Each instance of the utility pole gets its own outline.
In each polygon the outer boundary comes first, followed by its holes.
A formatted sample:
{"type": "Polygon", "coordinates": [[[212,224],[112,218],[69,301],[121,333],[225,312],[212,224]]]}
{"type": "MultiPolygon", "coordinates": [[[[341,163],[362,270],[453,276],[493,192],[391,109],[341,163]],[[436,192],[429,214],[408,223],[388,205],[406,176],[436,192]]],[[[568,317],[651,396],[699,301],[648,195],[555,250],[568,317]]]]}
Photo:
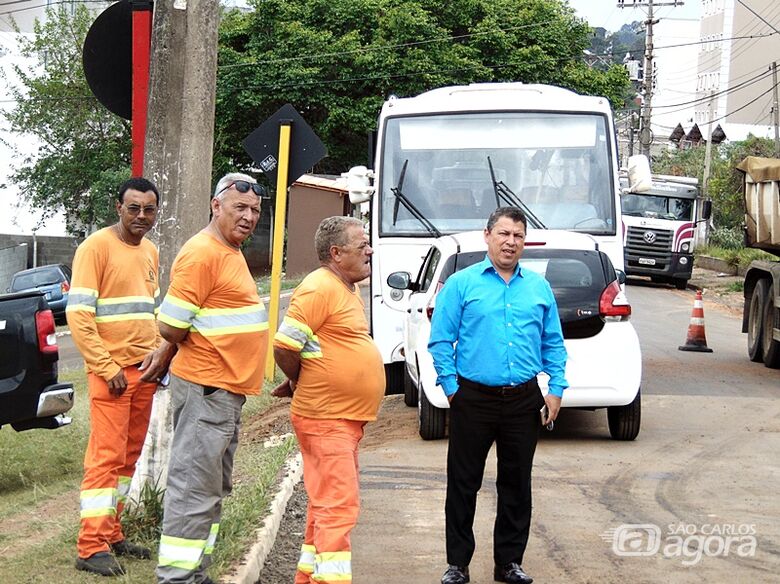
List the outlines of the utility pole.
{"type": "MultiPolygon", "coordinates": [[[[189,238],[207,225],[209,218],[213,146],[219,7],[219,0],[156,0],[153,19],[149,90],[148,118],[144,157],[144,174],[158,186],[161,196],[160,211],[153,235],[160,249],[160,283],[161,297],[165,295],[170,279],[170,269],[176,253],[189,238]]],[[[166,483],[172,425],[170,410],[170,392],[159,390],[156,395],[148,434],[131,489],[130,498],[137,500],[138,489],[148,481],[163,489],[166,483]]]]}
{"type": "Polygon", "coordinates": [[[708,103],[708,122],[707,126],[708,130],[707,140],[705,150],[705,159],[702,186],[702,192],[705,196],[709,196],[708,187],[711,169],[712,134],[713,132],[712,125],[712,121],[714,117],[713,104],[715,90],[711,90],[710,95],[710,100],[708,103]]]}
{"type": "Polygon", "coordinates": [[[643,84],[644,93],[639,134],[640,153],[650,157],[650,149],[653,139],[651,127],[652,115],[652,109],[654,61],[653,46],[653,26],[659,22],[654,16],[654,7],[667,6],[678,6],[684,3],[676,0],[669,2],[655,2],[651,0],[633,0],[632,4],[627,4],[625,0],[618,0],[617,6],[621,8],[630,7],[647,7],[647,18],[644,22],[646,29],[643,84]]]}
{"type": "Polygon", "coordinates": [[[777,62],[773,62],[771,67],[772,71],[773,97],[773,113],[774,133],[775,155],[776,158],[780,158],[780,112],[778,98],[777,62]]]}

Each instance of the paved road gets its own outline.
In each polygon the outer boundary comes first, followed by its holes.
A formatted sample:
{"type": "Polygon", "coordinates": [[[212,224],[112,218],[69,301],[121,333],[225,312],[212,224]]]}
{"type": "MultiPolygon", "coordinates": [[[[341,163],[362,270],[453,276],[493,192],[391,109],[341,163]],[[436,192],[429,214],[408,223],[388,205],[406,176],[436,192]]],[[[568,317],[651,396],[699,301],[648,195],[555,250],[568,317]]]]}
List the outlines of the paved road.
{"type": "MultiPolygon", "coordinates": [[[[554,432],[544,434],[538,448],[534,478],[534,524],[524,566],[537,583],[752,582],[776,582],[780,567],[780,502],[775,492],[780,476],[777,453],[780,446],[780,372],[748,361],[738,316],[705,303],[706,334],[713,354],[680,352],[676,348],[685,341],[694,295],[661,286],[628,289],[644,354],[643,426],[636,442],[622,443],[609,440],[605,412],[563,411],[554,432]],[[625,531],[626,524],[645,525],[637,531],[625,531]]],[[[353,537],[355,582],[437,583],[446,564],[443,539],[446,441],[425,442],[416,437],[415,410],[405,407],[399,395],[386,399],[378,422],[368,429],[362,454],[362,517],[353,537]]],[[[477,550],[471,565],[472,584],[492,583],[492,524],[495,505],[495,462],[490,459],[479,501],[476,530],[477,550]]]]}

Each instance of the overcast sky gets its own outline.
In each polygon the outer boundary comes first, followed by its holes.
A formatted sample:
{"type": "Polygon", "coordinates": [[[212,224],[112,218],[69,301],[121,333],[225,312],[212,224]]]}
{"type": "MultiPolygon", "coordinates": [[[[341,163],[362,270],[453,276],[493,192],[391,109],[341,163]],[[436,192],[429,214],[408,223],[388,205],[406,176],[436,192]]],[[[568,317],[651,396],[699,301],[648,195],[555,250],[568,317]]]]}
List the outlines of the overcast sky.
{"type": "MultiPolygon", "coordinates": [[[[623,24],[644,20],[647,14],[647,8],[643,6],[633,7],[634,0],[625,0],[625,8],[618,8],[618,0],[569,0],[569,4],[581,17],[585,18],[592,27],[602,27],[609,31],[619,30],[623,24]]],[[[665,17],[672,18],[689,18],[698,19],[701,11],[701,4],[699,0],[685,0],[683,6],[663,6],[654,8],[654,15],[661,18],[665,17]]],[[[669,4],[671,0],[656,0],[660,3],[669,4]]],[[[643,0],[641,4],[646,5],[647,1],[643,0]]]]}

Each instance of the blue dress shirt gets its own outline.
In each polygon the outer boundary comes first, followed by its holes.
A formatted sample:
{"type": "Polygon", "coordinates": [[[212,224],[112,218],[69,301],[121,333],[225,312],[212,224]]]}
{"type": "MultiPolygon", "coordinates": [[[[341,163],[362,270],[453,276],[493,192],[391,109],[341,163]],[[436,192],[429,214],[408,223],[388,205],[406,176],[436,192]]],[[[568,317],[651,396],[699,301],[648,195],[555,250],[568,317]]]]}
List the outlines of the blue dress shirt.
{"type": "Polygon", "coordinates": [[[448,397],[458,390],[457,375],[478,383],[490,386],[517,385],[530,380],[543,371],[549,375],[549,393],[561,397],[568,385],[564,376],[567,357],[555,298],[547,281],[539,274],[518,265],[508,284],[503,280],[486,254],[485,260],[453,274],[436,297],[428,348],[433,358],[438,382],[448,397]]]}

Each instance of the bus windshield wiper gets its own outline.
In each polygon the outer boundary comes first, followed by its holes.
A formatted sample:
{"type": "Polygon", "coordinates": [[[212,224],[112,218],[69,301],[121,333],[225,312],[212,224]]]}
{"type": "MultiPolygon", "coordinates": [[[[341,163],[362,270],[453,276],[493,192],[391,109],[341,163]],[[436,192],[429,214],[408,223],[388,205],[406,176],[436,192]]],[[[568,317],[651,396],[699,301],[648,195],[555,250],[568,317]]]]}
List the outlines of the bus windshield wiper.
{"type": "Polygon", "coordinates": [[[408,163],[408,159],[404,161],[398,180],[397,186],[391,188],[391,191],[395,197],[393,212],[393,226],[396,226],[397,217],[400,203],[402,204],[412,216],[420,222],[429,232],[437,237],[442,235],[432,222],[426,218],[423,214],[409,199],[402,191],[403,184],[408,163]]]}
{"type": "Polygon", "coordinates": [[[517,207],[523,210],[531,226],[538,229],[546,229],[546,227],[541,221],[519,197],[502,181],[496,179],[493,165],[489,155],[487,158],[489,166],[497,207],[502,206],[502,201],[505,205],[517,207]]]}

